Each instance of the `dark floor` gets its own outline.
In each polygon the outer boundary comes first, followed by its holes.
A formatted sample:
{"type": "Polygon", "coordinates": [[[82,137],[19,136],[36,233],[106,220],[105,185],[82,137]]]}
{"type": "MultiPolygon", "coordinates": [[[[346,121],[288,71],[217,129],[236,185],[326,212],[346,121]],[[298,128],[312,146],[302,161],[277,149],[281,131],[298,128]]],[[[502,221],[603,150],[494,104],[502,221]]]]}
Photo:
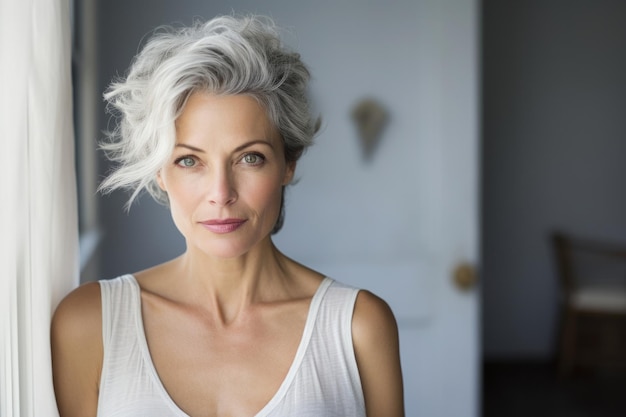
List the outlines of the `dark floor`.
{"type": "Polygon", "coordinates": [[[626,374],[612,372],[579,374],[567,379],[558,378],[554,365],[547,363],[530,363],[485,363],[483,369],[483,417],[626,417],[626,374]]]}

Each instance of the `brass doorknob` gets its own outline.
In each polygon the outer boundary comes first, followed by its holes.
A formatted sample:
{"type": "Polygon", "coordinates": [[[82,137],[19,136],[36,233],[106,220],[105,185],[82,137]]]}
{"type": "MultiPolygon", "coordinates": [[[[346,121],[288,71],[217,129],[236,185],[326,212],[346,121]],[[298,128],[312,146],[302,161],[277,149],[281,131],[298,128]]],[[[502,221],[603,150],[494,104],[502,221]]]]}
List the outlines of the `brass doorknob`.
{"type": "Polygon", "coordinates": [[[475,267],[471,264],[463,262],[457,265],[454,270],[453,277],[455,283],[458,288],[463,291],[467,291],[473,288],[477,285],[478,278],[475,267]]]}

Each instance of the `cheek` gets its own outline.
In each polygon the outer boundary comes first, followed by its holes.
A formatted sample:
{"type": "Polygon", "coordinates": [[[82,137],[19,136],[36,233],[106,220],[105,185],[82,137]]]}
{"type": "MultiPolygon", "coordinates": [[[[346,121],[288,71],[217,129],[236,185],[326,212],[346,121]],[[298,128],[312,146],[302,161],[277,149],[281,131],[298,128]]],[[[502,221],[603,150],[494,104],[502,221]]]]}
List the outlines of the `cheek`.
{"type": "Polygon", "coordinates": [[[187,200],[193,198],[193,193],[199,189],[199,182],[201,179],[201,175],[195,175],[190,172],[185,172],[169,167],[161,171],[158,177],[158,181],[161,188],[168,194],[170,201],[179,201],[182,203],[187,200]]]}
{"type": "Polygon", "coordinates": [[[190,187],[188,188],[181,188],[177,189],[175,193],[170,193],[169,198],[170,202],[170,206],[175,209],[178,214],[183,214],[190,215],[192,212],[199,204],[201,199],[198,195],[198,191],[190,187]]]}
{"type": "Polygon", "coordinates": [[[173,220],[178,229],[183,233],[185,222],[185,218],[187,218],[190,204],[184,196],[184,192],[179,195],[177,193],[173,193],[169,192],[169,207],[171,214],[173,220]]]}
{"type": "Polygon", "coordinates": [[[277,183],[275,176],[272,180],[269,178],[265,179],[256,178],[252,181],[245,183],[244,187],[240,187],[238,191],[239,197],[239,204],[247,206],[249,210],[256,213],[262,223],[271,222],[274,212],[279,209],[281,188],[277,183]]]}
{"type": "Polygon", "coordinates": [[[181,181],[171,177],[165,177],[163,183],[168,196],[171,214],[175,222],[179,229],[183,226],[185,218],[191,216],[201,197],[199,194],[200,187],[193,181],[181,181]]]}
{"type": "Polygon", "coordinates": [[[257,183],[255,187],[251,187],[250,194],[252,198],[256,201],[267,206],[272,206],[274,202],[280,198],[280,194],[282,187],[278,185],[276,181],[268,181],[257,183]]]}
{"type": "Polygon", "coordinates": [[[264,223],[273,228],[276,221],[279,215],[282,192],[282,186],[277,186],[275,182],[271,184],[268,184],[264,187],[257,187],[256,192],[257,204],[263,207],[263,211],[265,214],[264,219],[264,223]]]}

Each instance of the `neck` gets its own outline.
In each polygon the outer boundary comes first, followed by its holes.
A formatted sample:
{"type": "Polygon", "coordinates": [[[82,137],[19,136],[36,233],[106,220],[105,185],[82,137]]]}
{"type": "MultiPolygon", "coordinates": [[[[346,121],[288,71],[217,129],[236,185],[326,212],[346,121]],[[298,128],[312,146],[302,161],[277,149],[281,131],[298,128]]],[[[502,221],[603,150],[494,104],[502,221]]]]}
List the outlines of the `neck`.
{"type": "Polygon", "coordinates": [[[224,325],[233,322],[254,304],[279,300],[288,294],[289,275],[286,271],[289,261],[269,240],[241,257],[227,259],[210,257],[190,247],[175,263],[177,285],[188,303],[206,310],[211,315],[215,315],[224,325]]]}

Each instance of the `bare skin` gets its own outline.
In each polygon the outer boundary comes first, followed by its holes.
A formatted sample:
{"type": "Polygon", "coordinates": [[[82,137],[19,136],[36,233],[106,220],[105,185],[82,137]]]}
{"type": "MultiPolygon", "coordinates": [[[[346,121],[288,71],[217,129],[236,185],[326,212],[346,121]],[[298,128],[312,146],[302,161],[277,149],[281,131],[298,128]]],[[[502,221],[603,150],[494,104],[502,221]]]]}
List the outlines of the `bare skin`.
{"type": "MultiPolygon", "coordinates": [[[[324,276],[287,258],[275,248],[269,235],[279,208],[280,188],[291,180],[295,166],[284,163],[281,141],[257,103],[244,96],[215,96],[199,94],[191,98],[177,123],[178,145],[170,164],[159,172],[159,184],[169,194],[174,220],[187,242],[187,251],[173,261],[133,274],[140,286],[144,329],[152,360],[167,392],[181,410],[192,417],[251,417],[264,407],[276,393],[291,366],[301,339],[311,300],[324,276]],[[245,220],[237,230],[215,233],[201,223],[205,218],[233,218],[245,220]]],[[[100,290],[98,283],[89,283],[74,290],[58,307],[52,322],[52,340],[54,383],[61,417],[87,417],[96,415],[103,356],[100,290]]],[[[392,313],[384,301],[363,290],[356,298],[352,334],[368,417],[403,417],[402,379],[399,360],[397,327],[392,313]]]]}

